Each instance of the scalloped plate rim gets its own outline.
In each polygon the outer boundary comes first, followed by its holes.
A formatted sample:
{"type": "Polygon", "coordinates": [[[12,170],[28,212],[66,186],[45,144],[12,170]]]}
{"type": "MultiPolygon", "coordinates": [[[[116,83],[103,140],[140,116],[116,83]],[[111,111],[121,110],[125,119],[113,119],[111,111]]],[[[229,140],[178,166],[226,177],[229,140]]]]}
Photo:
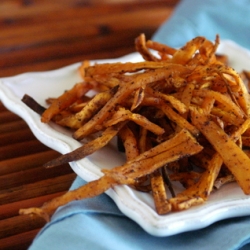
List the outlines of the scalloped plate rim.
{"type": "MultiPolygon", "coordinates": [[[[188,210],[161,216],[155,212],[150,195],[145,195],[133,190],[127,186],[118,186],[106,192],[114,201],[122,212],[137,223],[146,231],[152,235],[161,237],[173,235],[184,232],[203,228],[217,221],[233,217],[250,215],[250,197],[243,194],[235,182],[214,193],[206,203],[192,208],[188,210]],[[223,196],[230,191],[236,194],[228,199],[219,199],[223,196]]],[[[36,137],[43,143],[49,147],[63,154],[73,150],[82,144],[70,138],[69,140],[70,135],[66,129],[62,129],[52,123],[48,124],[44,124],[40,122],[40,117],[28,108],[20,100],[21,91],[19,84],[25,87],[31,87],[35,84],[40,84],[31,82],[32,78],[39,79],[43,84],[44,78],[55,81],[65,76],[72,80],[70,84],[72,85],[79,81],[80,77],[77,71],[80,63],[76,63],[59,69],[42,72],[30,72],[0,79],[0,99],[7,108],[24,119],[36,137]]],[[[70,163],[73,170],[82,178],[88,181],[98,178],[102,175],[100,169],[95,163],[100,161],[98,153],[95,153],[93,158],[89,157],[77,162],[70,163]]],[[[218,51],[223,52],[227,51],[233,57],[231,62],[232,66],[238,70],[242,68],[244,61],[250,62],[250,51],[238,45],[232,41],[222,40],[218,51]],[[241,57],[242,65],[239,66],[239,58],[235,61],[235,57],[241,57]]],[[[119,58],[102,60],[93,60],[92,63],[136,61],[141,60],[141,56],[137,53],[133,53],[119,58]]],[[[107,148],[113,153],[113,148],[107,148]]]]}

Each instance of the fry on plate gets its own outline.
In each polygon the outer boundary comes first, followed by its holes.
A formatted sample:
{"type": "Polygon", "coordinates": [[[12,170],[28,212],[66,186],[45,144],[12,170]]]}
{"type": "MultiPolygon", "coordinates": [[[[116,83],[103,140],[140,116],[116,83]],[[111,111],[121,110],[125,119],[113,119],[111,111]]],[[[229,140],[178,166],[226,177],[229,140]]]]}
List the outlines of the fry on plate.
{"type": "Polygon", "coordinates": [[[41,121],[45,123],[52,122],[71,129],[73,138],[84,143],[81,147],[45,164],[45,167],[52,167],[81,159],[95,152],[109,143],[112,138],[117,137],[118,148],[123,151],[126,156],[126,161],[120,166],[102,170],[103,176],[73,191],[69,192],[46,203],[40,208],[21,209],[20,214],[37,214],[48,220],[57,208],[73,200],[89,198],[96,196],[117,185],[125,184],[143,192],[151,192],[154,200],[157,213],[162,214],[188,209],[193,206],[202,204],[209,198],[210,194],[230,182],[235,181],[245,194],[250,194],[250,163],[248,146],[250,146],[250,102],[246,83],[250,81],[249,71],[238,73],[227,64],[227,55],[217,55],[216,51],[219,44],[219,36],[212,42],[203,37],[197,37],[189,41],[181,48],[177,49],[146,39],[143,33],[135,39],[135,48],[144,60],[137,62],[92,64],[85,60],[79,69],[83,81],[77,84],[71,89],[64,92],[58,97],[48,97],[48,107],[44,110],[26,95],[23,101],[31,108],[41,113],[41,121]],[[177,183],[184,188],[177,194],[174,188],[177,183]],[[88,95],[90,91],[96,91],[94,95],[88,95]]]}

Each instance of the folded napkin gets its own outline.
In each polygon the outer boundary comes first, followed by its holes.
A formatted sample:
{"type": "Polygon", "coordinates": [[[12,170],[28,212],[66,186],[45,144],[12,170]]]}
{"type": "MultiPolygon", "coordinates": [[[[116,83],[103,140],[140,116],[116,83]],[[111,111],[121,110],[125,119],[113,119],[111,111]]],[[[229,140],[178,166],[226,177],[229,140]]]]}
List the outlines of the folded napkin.
{"type": "MultiPolygon", "coordinates": [[[[203,229],[167,237],[157,237],[149,235],[134,222],[122,214],[114,203],[105,193],[92,199],[74,201],[63,207],[59,208],[52,218],[51,222],[45,225],[35,239],[30,247],[30,250],[41,249],[78,249],[95,250],[99,249],[118,250],[136,250],[169,249],[182,250],[211,249],[215,250],[228,249],[250,249],[250,245],[246,245],[250,242],[250,217],[243,217],[223,220],[203,229]]],[[[197,36],[205,36],[209,39],[214,40],[216,34],[220,34],[221,39],[230,39],[250,49],[250,43],[249,22],[245,21],[250,12],[250,0],[208,0],[204,1],[198,0],[185,0],[180,2],[171,18],[162,25],[153,37],[154,40],[165,43],[171,46],[178,47],[183,45],[189,40],[197,36]]],[[[84,185],[84,181],[78,177],[70,188],[74,189],[81,185],[84,185]]]]}
{"type": "Polygon", "coordinates": [[[221,39],[229,39],[236,42],[243,47],[250,48],[250,24],[247,17],[250,15],[250,0],[229,0],[225,1],[219,0],[208,0],[204,1],[196,0],[185,0],[180,2],[180,3],[173,15],[167,22],[163,24],[153,36],[153,40],[165,43],[173,47],[179,47],[184,45],[184,43],[197,36],[204,36],[210,40],[214,41],[216,34],[219,34],[221,39]]]}

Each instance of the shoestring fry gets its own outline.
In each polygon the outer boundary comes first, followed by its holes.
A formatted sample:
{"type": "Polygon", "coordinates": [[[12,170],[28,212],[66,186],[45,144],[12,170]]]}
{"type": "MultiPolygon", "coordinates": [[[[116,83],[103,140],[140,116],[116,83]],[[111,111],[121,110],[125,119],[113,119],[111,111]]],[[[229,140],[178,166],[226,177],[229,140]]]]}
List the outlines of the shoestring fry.
{"type": "MultiPolygon", "coordinates": [[[[39,108],[41,115],[41,122],[47,123],[51,121],[68,128],[73,131],[72,137],[84,144],[74,151],[61,156],[45,164],[45,167],[53,167],[87,157],[109,143],[113,138],[117,136],[117,148],[125,152],[126,160],[121,166],[117,166],[111,169],[102,169],[103,176],[61,196],[49,201],[39,208],[32,208],[20,209],[20,214],[36,214],[48,220],[57,208],[64,205],[73,200],[90,198],[96,196],[117,185],[125,184],[143,192],[151,192],[154,200],[157,213],[161,215],[176,211],[184,210],[196,205],[202,205],[209,197],[211,193],[230,182],[236,182],[245,194],[250,194],[250,161],[249,157],[250,135],[250,107],[249,94],[246,86],[250,80],[249,72],[245,71],[238,73],[227,64],[227,55],[217,55],[217,48],[220,42],[218,35],[213,42],[203,37],[196,37],[188,42],[180,49],[171,48],[167,45],[146,39],[145,35],[141,34],[135,40],[136,51],[141,54],[142,60],[138,62],[92,64],[88,61],[84,61],[79,69],[83,81],[63,93],[58,97],[48,97],[48,109],[39,108]],[[176,193],[173,186],[178,182],[183,186],[183,191],[176,193]],[[88,97],[89,91],[95,91],[94,96],[88,97]]],[[[26,95],[23,101],[34,110],[38,110],[34,100],[26,95]]]]}

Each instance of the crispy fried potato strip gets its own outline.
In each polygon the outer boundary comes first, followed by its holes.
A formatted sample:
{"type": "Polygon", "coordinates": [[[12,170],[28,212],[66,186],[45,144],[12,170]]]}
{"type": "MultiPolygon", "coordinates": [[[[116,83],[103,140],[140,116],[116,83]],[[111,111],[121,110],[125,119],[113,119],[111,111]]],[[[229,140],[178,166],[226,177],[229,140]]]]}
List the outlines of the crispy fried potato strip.
{"type": "Polygon", "coordinates": [[[62,94],[62,95],[53,101],[49,108],[44,111],[41,118],[41,121],[47,123],[52,119],[52,117],[58,114],[72,104],[77,100],[87,93],[92,87],[90,84],[86,83],[78,83],[71,89],[62,94]]]}
{"type": "Polygon", "coordinates": [[[49,221],[51,216],[55,211],[58,207],[66,204],[72,201],[73,196],[75,201],[76,200],[82,199],[91,198],[103,193],[117,183],[111,177],[107,176],[103,176],[103,177],[97,180],[90,182],[83,186],[75,190],[69,191],[63,195],[55,198],[50,202],[45,203],[42,207],[38,208],[36,208],[20,209],[20,214],[31,214],[29,213],[35,214],[42,217],[47,221],[49,221]]]}
{"type": "Polygon", "coordinates": [[[203,37],[197,37],[188,42],[180,49],[172,48],[167,45],[146,39],[145,35],[141,34],[135,40],[135,48],[144,60],[136,62],[92,64],[88,61],[84,61],[79,69],[83,82],[77,84],[71,89],[64,92],[58,97],[49,97],[49,107],[45,110],[26,95],[23,100],[28,106],[41,113],[41,121],[47,123],[51,121],[71,129],[73,138],[84,143],[81,147],[45,164],[45,167],[52,167],[84,158],[108,144],[113,138],[117,136],[118,148],[124,152],[126,159],[124,163],[111,169],[102,169],[103,176],[90,182],[76,190],[70,191],[38,208],[21,209],[20,214],[36,214],[43,217],[48,221],[55,210],[73,200],[90,198],[100,194],[115,186],[124,184],[141,191],[151,193],[158,214],[166,214],[172,211],[180,211],[205,202],[213,192],[232,182],[236,182],[245,194],[250,194],[250,161],[249,157],[250,137],[250,107],[249,94],[245,84],[249,85],[250,75],[248,71],[238,73],[229,66],[227,55],[216,55],[219,42],[219,36],[212,42],[203,37]],[[184,189],[176,194],[175,185],[178,181],[184,189]],[[95,91],[96,95],[88,95],[90,90],[95,91]]]}
{"type": "Polygon", "coordinates": [[[162,175],[160,171],[158,170],[151,174],[151,181],[152,193],[154,200],[156,208],[157,213],[160,214],[166,214],[172,210],[171,205],[167,198],[167,195],[164,180],[162,175]]]}

